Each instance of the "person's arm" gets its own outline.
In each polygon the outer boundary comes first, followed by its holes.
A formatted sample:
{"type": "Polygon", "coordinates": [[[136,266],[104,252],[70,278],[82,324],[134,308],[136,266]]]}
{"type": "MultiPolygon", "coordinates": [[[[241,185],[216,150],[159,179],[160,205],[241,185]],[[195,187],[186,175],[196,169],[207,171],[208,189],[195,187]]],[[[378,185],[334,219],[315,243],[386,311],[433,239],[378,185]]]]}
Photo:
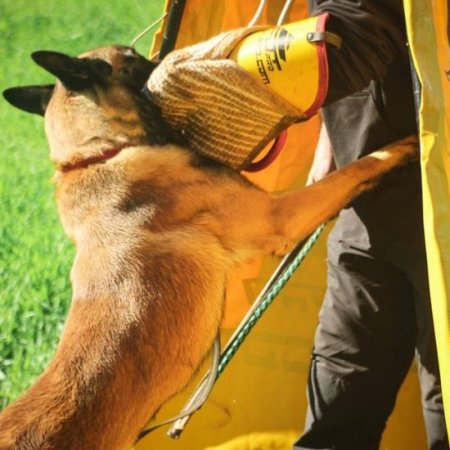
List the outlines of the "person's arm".
{"type": "Polygon", "coordinates": [[[367,87],[371,80],[379,80],[385,76],[389,67],[401,54],[405,55],[407,51],[407,44],[403,6],[403,0],[309,0],[310,15],[318,15],[324,13],[330,14],[326,29],[342,37],[342,47],[338,50],[329,45],[328,49],[329,79],[329,87],[325,105],[359,91],[367,87]]]}
{"type": "Polygon", "coordinates": [[[314,155],[314,158],[308,175],[306,185],[309,185],[324,178],[325,176],[334,171],[336,167],[333,155],[333,151],[332,147],[325,124],[322,123],[319,136],[314,155]]]}

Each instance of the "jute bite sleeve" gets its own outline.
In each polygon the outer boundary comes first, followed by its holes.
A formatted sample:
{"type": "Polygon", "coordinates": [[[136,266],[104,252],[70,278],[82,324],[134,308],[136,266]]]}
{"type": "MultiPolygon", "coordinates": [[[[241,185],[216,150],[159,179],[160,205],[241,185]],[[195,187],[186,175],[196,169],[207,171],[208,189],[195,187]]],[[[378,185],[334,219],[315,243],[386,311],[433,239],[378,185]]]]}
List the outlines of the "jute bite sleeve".
{"type": "Polygon", "coordinates": [[[205,42],[170,53],[153,72],[147,84],[150,97],[161,109],[164,117],[173,128],[182,131],[190,147],[195,151],[219,161],[237,170],[243,169],[260,153],[263,148],[283,130],[304,117],[304,113],[270,90],[255,77],[244,70],[235,62],[227,58],[239,42],[249,34],[265,28],[257,27],[234,30],[221,34],[205,42]]]}

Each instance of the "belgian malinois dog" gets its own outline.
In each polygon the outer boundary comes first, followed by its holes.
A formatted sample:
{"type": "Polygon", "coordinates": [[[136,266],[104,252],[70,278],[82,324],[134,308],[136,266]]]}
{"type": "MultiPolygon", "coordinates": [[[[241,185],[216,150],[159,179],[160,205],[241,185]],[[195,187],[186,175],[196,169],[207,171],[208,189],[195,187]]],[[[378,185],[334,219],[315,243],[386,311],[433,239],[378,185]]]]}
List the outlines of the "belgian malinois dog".
{"type": "Polygon", "coordinates": [[[33,54],[34,61],[57,77],[56,85],[19,87],[6,90],[4,96],[12,104],[28,112],[44,115],[51,156],[56,168],[57,201],[63,226],[77,247],[72,273],[73,301],[56,354],[46,370],[23,396],[3,411],[0,417],[0,449],[79,450],[121,450],[130,448],[139,432],[163,403],[186,385],[208,352],[217,334],[222,315],[225,283],[228,273],[238,261],[257,254],[283,255],[320,224],[333,216],[356,196],[374,185],[381,175],[418,157],[413,138],[403,140],[360,160],[306,188],[281,195],[271,195],[252,184],[237,172],[193,153],[183,145],[182,138],[165,123],[157,107],[140,92],[155,65],[128,47],[112,46],[95,50],[74,58],[55,52],[41,51],[33,54]]]}

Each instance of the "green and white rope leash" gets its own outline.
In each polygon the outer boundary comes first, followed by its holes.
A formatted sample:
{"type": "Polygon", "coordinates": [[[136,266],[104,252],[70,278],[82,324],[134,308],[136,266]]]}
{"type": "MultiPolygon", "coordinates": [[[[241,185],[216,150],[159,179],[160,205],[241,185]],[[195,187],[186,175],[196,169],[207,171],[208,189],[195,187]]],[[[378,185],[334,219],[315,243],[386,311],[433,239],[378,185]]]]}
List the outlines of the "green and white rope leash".
{"type": "Polygon", "coordinates": [[[258,298],[254,303],[255,307],[251,309],[241,323],[236,332],[230,339],[222,354],[221,354],[217,370],[217,378],[219,377],[253,328],[292,276],[317,241],[325,226],[321,224],[306,240],[301,243],[288,255],[281,262],[277,270],[272,276],[265,288],[258,298]]]}
{"type": "Polygon", "coordinates": [[[221,354],[219,335],[215,340],[212,351],[212,362],[211,367],[179,414],[175,417],[143,430],[140,434],[136,442],[140,440],[148,434],[161,426],[173,423],[172,427],[168,430],[167,435],[174,439],[178,439],[193,414],[201,408],[207,399],[214,385],[253,328],[273,301],[284,287],[317,241],[326,224],[322,224],[304,241],[300,242],[281,262],[230,339],[221,354]]]}
{"type": "Polygon", "coordinates": [[[304,241],[300,243],[283,259],[274,273],[226,345],[222,353],[220,353],[220,341],[218,336],[213,349],[213,362],[211,368],[202,380],[178,416],[164,423],[175,422],[166,434],[174,439],[178,439],[194,412],[199,410],[208,397],[214,385],[253,328],[292,276],[317,241],[326,224],[322,224],[304,241]]]}

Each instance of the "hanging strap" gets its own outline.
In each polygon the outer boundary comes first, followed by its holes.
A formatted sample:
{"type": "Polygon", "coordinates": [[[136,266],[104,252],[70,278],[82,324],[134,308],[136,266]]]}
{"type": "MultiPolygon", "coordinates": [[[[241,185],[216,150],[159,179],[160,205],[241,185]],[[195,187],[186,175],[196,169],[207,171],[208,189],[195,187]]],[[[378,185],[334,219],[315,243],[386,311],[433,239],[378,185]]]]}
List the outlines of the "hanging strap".
{"type": "Polygon", "coordinates": [[[161,44],[160,50],[158,55],[160,60],[162,59],[175,48],[176,42],[178,35],[181,22],[186,2],[186,0],[173,0],[168,14],[167,24],[165,28],[161,44]]]}

